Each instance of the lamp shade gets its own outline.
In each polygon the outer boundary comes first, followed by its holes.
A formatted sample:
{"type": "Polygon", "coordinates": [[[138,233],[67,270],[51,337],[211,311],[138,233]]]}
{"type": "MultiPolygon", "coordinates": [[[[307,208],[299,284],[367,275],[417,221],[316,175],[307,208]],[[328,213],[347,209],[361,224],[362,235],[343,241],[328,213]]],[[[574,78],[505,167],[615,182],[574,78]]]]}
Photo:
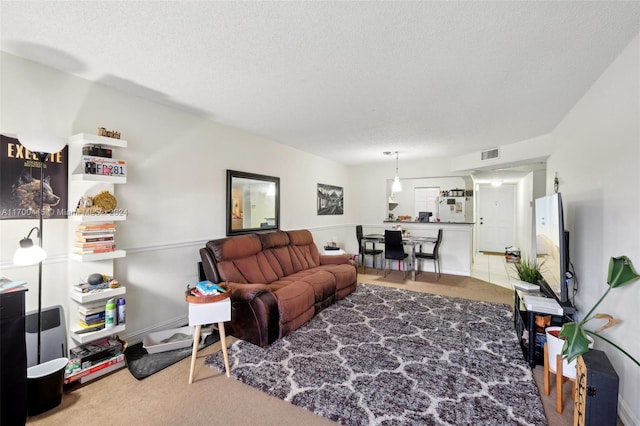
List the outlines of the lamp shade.
{"type": "Polygon", "coordinates": [[[44,260],[47,256],[46,252],[40,247],[36,245],[33,245],[32,241],[29,239],[31,243],[31,247],[22,247],[22,240],[21,243],[21,247],[14,253],[13,262],[14,264],[23,266],[36,264],[44,260]]]}
{"type": "Polygon", "coordinates": [[[402,190],[402,186],[398,175],[396,175],[393,182],[392,187],[392,192],[401,192],[402,190]]]}
{"type": "Polygon", "coordinates": [[[63,138],[46,134],[24,133],[20,133],[16,135],[21,144],[32,152],[56,153],[62,150],[66,144],[65,140],[63,138]]]}

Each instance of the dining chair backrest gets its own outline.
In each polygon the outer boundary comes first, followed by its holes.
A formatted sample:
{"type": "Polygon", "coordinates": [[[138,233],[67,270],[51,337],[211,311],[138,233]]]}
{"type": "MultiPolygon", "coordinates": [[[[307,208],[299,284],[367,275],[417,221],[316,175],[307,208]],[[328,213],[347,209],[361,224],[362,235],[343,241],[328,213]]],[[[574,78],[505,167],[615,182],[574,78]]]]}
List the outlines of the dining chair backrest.
{"type": "Polygon", "coordinates": [[[397,259],[401,260],[406,257],[402,240],[402,232],[398,230],[385,230],[385,259],[397,259]]]}
{"type": "Polygon", "coordinates": [[[362,249],[362,247],[363,229],[362,225],[356,225],[356,234],[359,250],[360,253],[362,249]]]}
{"type": "Polygon", "coordinates": [[[433,250],[433,254],[434,258],[437,258],[438,256],[438,252],[439,246],[442,241],[443,231],[441,227],[438,231],[437,239],[434,245],[433,250]]]}

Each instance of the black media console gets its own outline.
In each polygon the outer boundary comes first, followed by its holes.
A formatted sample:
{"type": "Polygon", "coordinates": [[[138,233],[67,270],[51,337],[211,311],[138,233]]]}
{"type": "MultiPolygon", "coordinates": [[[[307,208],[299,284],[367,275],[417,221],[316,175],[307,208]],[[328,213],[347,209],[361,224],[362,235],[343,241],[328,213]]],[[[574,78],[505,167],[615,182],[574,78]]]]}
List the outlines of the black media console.
{"type": "Polygon", "coordinates": [[[543,348],[546,337],[543,329],[536,330],[536,317],[543,317],[550,316],[550,326],[560,326],[565,322],[570,321],[574,309],[564,309],[564,314],[550,314],[543,309],[539,310],[534,309],[528,310],[523,297],[532,296],[543,297],[544,294],[537,292],[528,292],[515,289],[514,298],[514,325],[522,350],[524,358],[529,364],[531,368],[544,363],[543,348]]]}

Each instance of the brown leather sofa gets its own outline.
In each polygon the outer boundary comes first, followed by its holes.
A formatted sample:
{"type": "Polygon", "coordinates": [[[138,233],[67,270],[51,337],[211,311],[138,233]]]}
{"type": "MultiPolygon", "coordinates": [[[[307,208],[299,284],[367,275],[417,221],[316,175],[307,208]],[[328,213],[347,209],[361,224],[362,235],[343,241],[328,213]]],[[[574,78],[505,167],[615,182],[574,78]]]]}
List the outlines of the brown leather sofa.
{"type": "Polygon", "coordinates": [[[265,347],[298,328],[327,306],[355,291],[357,283],[357,269],[354,262],[345,255],[320,255],[309,230],[294,230],[242,235],[208,241],[200,251],[205,277],[212,282],[221,283],[227,282],[231,292],[232,308],[232,317],[228,332],[232,335],[260,346],[265,347]]]}

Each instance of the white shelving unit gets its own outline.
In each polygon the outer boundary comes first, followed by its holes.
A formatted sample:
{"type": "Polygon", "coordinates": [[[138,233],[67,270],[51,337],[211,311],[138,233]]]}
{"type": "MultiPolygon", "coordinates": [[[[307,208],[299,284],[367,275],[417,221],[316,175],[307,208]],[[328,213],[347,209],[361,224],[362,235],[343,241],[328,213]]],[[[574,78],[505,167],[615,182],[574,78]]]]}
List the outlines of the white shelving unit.
{"type": "MultiPolygon", "coordinates": [[[[69,260],[68,264],[69,292],[71,301],[68,316],[68,321],[71,340],[70,347],[75,346],[120,333],[125,330],[125,324],[118,325],[111,329],[104,329],[92,332],[84,332],[78,323],[79,319],[77,309],[82,304],[93,304],[102,301],[106,304],[107,299],[122,297],[126,294],[126,287],[122,285],[114,289],[105,289],[99,292],[87,293],[79,293],[72,287],[78,282],[86,279],[91,273],[99,273],[114,277],[114,260],[126,256],[126,251],[118,249],[112,252],[81,255],[73,252],[75,239],[75,232],[80,224],[112,223],[126,220],[126,214],[84,215],[77,215],[73,214],[81,197],[86,196],[94,196],[101,192],[106,190],[115,195],[115,185],[126,183],[126,176],[111,176],[95,175],[84,173],[84,168],[82,162],[82,152],[83,146],[93,144],[113,149],[113,158],[118,158],[117,148],[127,148],[127,141],[89,134],[78,134],[69,137],[69,168],[68,209],[70,214],[68,222],[69,260]]],[[[118,239],[118,234],[116,230],[116,246],[118,239]]]]}
{"type": "Polygon", "coordinates": [[[126,220],[126,215],[117,214],[119,215],[111,214],[106,214],[104,215],[74,215],[69,217],[69,219],[77,224],[82,223],[88,223],[93,222],[95,223],[123,221],[126,220]]]}
{"type": "MultiPolygon", "coordinates": [[[[104,260],[110,260],[125,257],[127,252],[124,250],[114,250],[116,251],[105,253],[83,254],[71,253],[70,252],[69,257],[73,260],[77,262],[90,262],[104,260]]],[[[93,272],[99,272],[98,270],[93,272]]]]}
{"type": "Polygon", "coordinates": [[[118,325],[112,329],[102,329],[98,331],[91,332],[82,334],[80,329],[71,327],[70,331],[75,342],[79,344],[84,344],[119,333],[125,331],[125,325],[118,325]]]}
{"type": "Polygon", "coordinates": [[[112,289],[106,289],[93,293],[81,293],[74,290],[71,294],[71,298],[81,304],[84,304],[107,299],[112,298],[126,294],[126,287],[122,286],[112,289]]]}

